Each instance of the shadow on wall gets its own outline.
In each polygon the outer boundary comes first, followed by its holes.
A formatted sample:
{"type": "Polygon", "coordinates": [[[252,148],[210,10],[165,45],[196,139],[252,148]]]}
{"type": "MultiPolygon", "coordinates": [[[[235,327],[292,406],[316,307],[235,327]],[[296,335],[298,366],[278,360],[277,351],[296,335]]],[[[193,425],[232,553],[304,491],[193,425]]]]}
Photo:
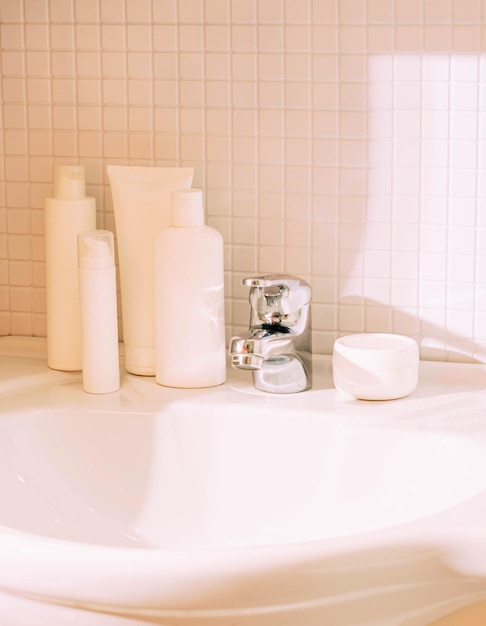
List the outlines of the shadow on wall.
{"type": "MultiPolygon", "coordinates": [[[[339,315],[346,316],[346,310],[350,310],[356,321],[356,315],[362,317],[362,322],[367,332],[393,332],[411,337],[417,341],[420,349],[420,356],[421,360],[461,362],[482,364],[486,362],[486,348],[473,338],[464,334],[448,332],[442,325],[434,323],[425,317],[421,319],[419,310],[418,316],[413,312],[408,312],[404,309],[385,305],[381,301],[353,296],[341,297],[339,315]],[[375,319],[377,324],[372,324],[375,319]]],[[[346,330],[346,321],[341,319],[339,336],[362,331],[346,330]]],[[[441,317],[446,318],[446,311],[441,311],[441,317]]]]}
{"type": "Polygon", "coordinates": [[[417,338],[424,359],[486,362],[486,322],[486,278],[483,266],[486,221],[481,216],[486,194],[484,171],[486,167],[486,128],[480,114],[486,107],[486,91],[483,87],[486,67],[486,56],[475,54],[422,54],[370,55],[360,95],[363,115],[358,116],[359,111],[346,111],[342,118],[340,163],[342,172],[340,187],[338,333],[384,331],[406,334],[417,338]]]}

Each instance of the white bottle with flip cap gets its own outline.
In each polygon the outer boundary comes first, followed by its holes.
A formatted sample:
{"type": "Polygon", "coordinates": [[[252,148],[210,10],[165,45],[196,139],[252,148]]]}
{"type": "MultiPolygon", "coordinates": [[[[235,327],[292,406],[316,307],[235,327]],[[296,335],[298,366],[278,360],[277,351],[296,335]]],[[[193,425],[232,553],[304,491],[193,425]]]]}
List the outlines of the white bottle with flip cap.
{"type": "Polygon", "coordinates": [[[80,299],[82,348],[83,387],[86,392],[98,394],[109,393],[119,390],[119,363],[116,288],[116,272],[114,260],[114,239],[112,231],[102,230],[80,232],[78,236],[79,295],[80,299]]]}
{"type": "Polygon", "coordinates": [[[55,171],[54,188],[54,197],[45,199],[46,310],[47,328],[47,365],[53,369],[71,371],[82,370],[81,346],[81,332],[79,302],[77,258],[77,236],[80,231],[96,229],[96,198],[85,196],[85,171],[83,166],[57,166],[55,171]]]}
{"type": "Polygon", "coordinates": [[[223,383],[226,378],[226,359],[224,317],[224,272],[223,239],[219,232],[205,224],[201,189],[191,189],[172,192],[171,226],[161,231],[155,239],[155,323],[156,355],[156,380],[159,384],[170,387],[193,388],[215,386],[223,383]]]}

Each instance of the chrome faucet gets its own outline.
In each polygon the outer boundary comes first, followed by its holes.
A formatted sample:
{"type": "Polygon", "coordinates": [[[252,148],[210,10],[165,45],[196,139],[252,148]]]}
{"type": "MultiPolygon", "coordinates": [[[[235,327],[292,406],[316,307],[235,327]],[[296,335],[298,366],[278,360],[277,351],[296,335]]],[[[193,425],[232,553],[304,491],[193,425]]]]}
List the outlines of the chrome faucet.
{"type": "Polygon", "coordinates": [[[275,274],[246,278],[241,282],[250,287],[249,299],[251,310],[248,334],[242,337],[236,336],[231,339],[229,347],[232,367],[239,369],[252,370],[254,386],[259,390],[276,393],[292,393],[306,390],[312,386],[311,325],[311,289],[308,283],[298,277],[275,274]]]}

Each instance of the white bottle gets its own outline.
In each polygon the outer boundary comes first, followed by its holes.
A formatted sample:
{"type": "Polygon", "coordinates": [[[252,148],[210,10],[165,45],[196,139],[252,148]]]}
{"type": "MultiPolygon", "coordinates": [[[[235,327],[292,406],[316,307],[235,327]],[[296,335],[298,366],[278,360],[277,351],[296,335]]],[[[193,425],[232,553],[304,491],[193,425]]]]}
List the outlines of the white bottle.
{"type": "Polygon", "coordinates": [[[114,238],[112,232],[105,230],[84,231],[78,235],[78,256],[79,288],[81,319],[83,388],[87,392],[97,394],[110,393],[119,389],[119,364],[116,286],[116,271],[114,261],[114,238]]]}
{"type": "Polygon", "coordinates": [[[226,359],[224,317],[224,273],[223,238],[219,232],[204,224],[204,217],[201,189],[191,189],[172,192],[171,226],[158,234],[155,241],[155,318],[156,380],[159,384],[171,387],[194,388],[215,386],[224,383],[226,376],[226,359]]]}
{"type": "Polygon", "coordinates": [[[46,308],[47,328],[47,365],[56,370],[74,371],[82,369],[81,346],[81,336],[77,260],[77,236],[80,231],[96,229],[96,203],[94,198],[85,196],[85,172],[82,166],[68,166],[56,167],[54,182],[54,197],[45,199],[46,308]]]}

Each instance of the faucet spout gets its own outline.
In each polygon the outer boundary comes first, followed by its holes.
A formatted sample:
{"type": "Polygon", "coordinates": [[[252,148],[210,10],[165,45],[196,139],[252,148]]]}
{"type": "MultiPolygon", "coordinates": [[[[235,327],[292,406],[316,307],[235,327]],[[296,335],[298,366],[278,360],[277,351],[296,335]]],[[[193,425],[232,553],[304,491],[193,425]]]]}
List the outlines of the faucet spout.
{"type": "Polygon", "coordinates": [[[272,331],[263,325],[249,330],[248,336],[232,338],[230,344],[231,363],[234,368],[250,370],[261,370],[265,360],[269,359],[272,353],[279,353],[291,345],[291,337],[285,332],[272,331]]]}
{"type": "Polygon", "coordinates": [[[309,284],[295,277],[279,275],[269,275],[246,279],[242,282],[250,287],[250,296],[251,314],[248,334],[231,338],[229,349],[232,366],[237,369],[252,370],[255,387],[260,390],[276,393],[292,393],[309,389],[312,384],[311,331],[310,301],[311,295],[309,284]]]}
{"type": "Polygon", "coordinates": [[[250,354],[246,354],[232,354],[231,363],[232,367],[236,369],[249,370],[258,370],[262,368],[263,363],[263,359],[260,355],[250,354]]]}
{"type": "Polygon", "coordinates": [[[259,340],[248,337],[233,337],[231,340],[230,347],[231,363],[233,368],[248,370],[258,370],[262,367],[264,359],[261,346],[259,340]]]}

